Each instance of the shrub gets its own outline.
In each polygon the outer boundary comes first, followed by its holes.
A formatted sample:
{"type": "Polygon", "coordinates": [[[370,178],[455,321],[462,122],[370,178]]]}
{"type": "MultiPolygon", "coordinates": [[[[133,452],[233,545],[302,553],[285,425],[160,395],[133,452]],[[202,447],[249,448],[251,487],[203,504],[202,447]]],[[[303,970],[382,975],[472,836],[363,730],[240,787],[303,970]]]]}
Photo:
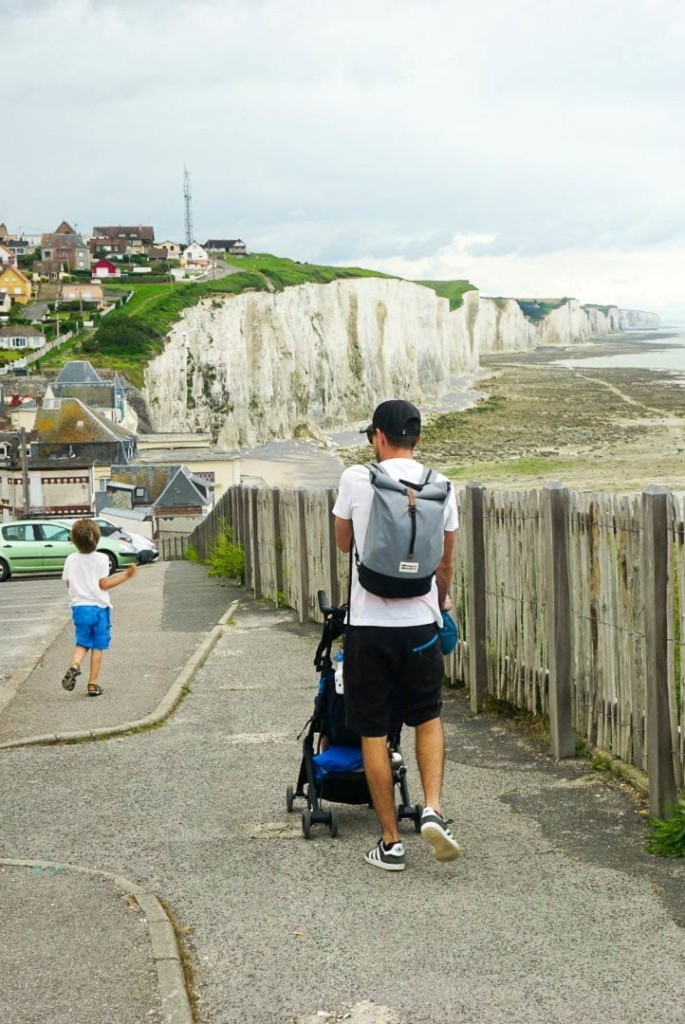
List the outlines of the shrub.
{"type": "Polygon", "coordinates": [[[185,559],[192,563],[197,564],[201,564],[201,559],[197,550],[193,544],[190,542],[186,545],[185,554],[185,559]]]}
{"type": "Polygon", "coordinates": [[[244,547],[233,542],[233,530],[225,524],[217,537],[209,555],[207,562],[210,576],[221,576],[240,580],[244,583],[245,557],[244,547]]]}
{"type": "Polygon", "coordinates": [[[646,848],[648,852],[671,858],[685,858],[685,804],[679,804],[673,810],[673,815],[668,819],[651,818],[649,822],[650,832],[646,848]]]}

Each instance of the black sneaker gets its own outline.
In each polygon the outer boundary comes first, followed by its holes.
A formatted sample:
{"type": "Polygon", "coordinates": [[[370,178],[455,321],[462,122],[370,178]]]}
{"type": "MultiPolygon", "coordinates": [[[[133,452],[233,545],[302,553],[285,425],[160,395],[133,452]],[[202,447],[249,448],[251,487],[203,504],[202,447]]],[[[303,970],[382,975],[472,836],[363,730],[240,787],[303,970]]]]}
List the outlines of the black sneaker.
{"type": "Polygon", "coordinates": [[[433,848],[436,861],[448,861],[456,859],[460,855],[461,849],[451,832],[447,827],[447,822],[430,807],[425,807],[421,819],[421,835],[433,848]]]}
{"type": "Polygon", "coordinates": [[[82,673],[79,666],[72,665],[67,671],[62,681],[63,688],[68,691],[73,691],[76,683],[76,678],[82,673]]]}
{"type": "Polygon", "coordinates": [[[388,849],[385,848],[381,839],[365,856],[365,861],[373,866],[390,871],[403,871],[405,868],[405,857],[404,848],[401,842],[396,842],[388,849]]]}

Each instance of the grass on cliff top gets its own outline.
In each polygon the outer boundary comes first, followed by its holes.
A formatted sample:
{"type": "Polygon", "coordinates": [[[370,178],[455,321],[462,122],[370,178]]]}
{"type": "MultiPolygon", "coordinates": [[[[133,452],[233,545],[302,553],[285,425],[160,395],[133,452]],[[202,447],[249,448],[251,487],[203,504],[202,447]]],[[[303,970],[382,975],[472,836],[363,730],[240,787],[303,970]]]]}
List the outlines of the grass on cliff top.
{"type": "Polygon", "coordinates": [[[387,278],[391,276],[376,271],[354,267],[342,267],[308,264],[268,254],[251,254],[243,257],[226,256],[226,262],[242,270],[248,270],[261,274],[271,284],[274,289],[280,291],[288,287],[309,283],[330,283],[334,280],[367,277],[387,278]]]}
{"type": "Polygon", "coordinates": [[[569,301],[568,297],[554,299],[515,299],[526,318],[533,323],[539,323],[552,311],[560,307],[569,301]]]}
{"type": "Polygon", "coordinates": [[[450,305],[450,310],[454,311],[462,305],[464,295],[467,291],[476,290],[476,286],[465,280],[455,280],[437,281],[421,280],[414,283],[430,288],[440,297],[449,299],[450,305]]]}

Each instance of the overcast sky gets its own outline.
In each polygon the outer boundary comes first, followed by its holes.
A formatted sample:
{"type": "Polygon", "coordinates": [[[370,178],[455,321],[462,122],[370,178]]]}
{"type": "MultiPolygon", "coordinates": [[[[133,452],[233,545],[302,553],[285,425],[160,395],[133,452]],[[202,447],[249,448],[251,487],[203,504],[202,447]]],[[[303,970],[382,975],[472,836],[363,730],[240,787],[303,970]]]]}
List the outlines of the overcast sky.
{"type": "Polygon", "coordinates": [[[485,294],[545,297],[571,295],[581,300],[647,309],[685,321],[685,6],[680,0],[327,0],[36,0],[0,0],[3,96],[0,153],[0,218],[13,232],[52,230],[64,218],[86,233],[102,223],[151,223],[159,240],[184,237],[183,167],[191,172],[195,237],[242,237],[251,249],[310,261],[366,265],[411,278],[470,278],[485,294]]]}

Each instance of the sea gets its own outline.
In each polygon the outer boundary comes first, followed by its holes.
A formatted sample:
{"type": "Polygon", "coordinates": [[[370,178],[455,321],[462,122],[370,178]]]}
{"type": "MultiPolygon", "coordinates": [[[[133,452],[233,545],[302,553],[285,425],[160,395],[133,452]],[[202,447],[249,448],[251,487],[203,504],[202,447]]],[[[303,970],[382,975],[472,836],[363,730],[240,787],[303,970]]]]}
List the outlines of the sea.
{"type": "MultiPolygon", "coordinates": [[[[671,372],[675,378],[682,378],[685,384],[685,327],[684,326],[666,327],[650,332],[627,332],[615,341],[620,350],[615,354],[607,354],[605,350],[602,355],[594,356],[588,354],[572,358],[555,360],[555,364],[571,368],[632,368],[671,372]]],[[[602,344],[603,351],[613,342],[607,341],[602,344]]],[[[595,347],[594,343],[582,347],[589,350],[595,347]]]]}

